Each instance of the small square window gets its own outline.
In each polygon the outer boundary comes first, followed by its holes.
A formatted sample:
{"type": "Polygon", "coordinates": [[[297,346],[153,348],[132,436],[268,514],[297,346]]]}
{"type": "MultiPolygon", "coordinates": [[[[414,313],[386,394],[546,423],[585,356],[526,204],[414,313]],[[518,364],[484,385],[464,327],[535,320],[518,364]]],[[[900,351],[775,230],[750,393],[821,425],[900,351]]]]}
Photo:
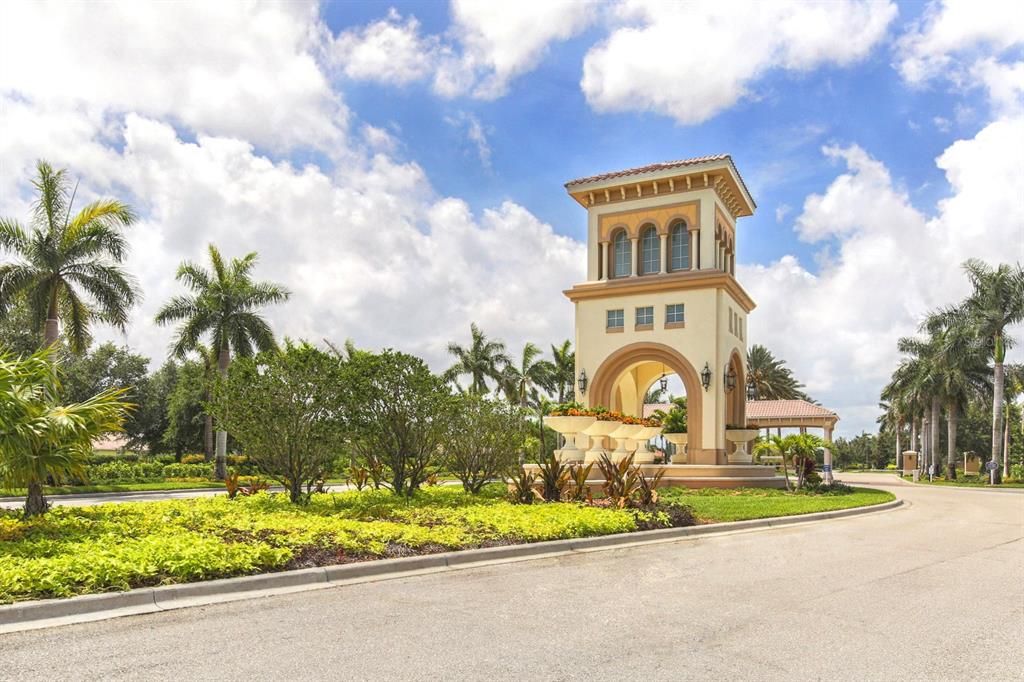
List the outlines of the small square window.
{"type": "Polygon", "coordinates": [[[636,326],[649,326],[653,325],[654,317],[654,306],[636,307],[636,326]]]}
{"type": "Polygon", "coordinates": [[[624,326],[624,312],[621,308],[616,310],[607,310],[606,327],[608,329],[622,329],[624,326]]]}
{"type": "Polygon", "coordinates": [[[684,323],[684,304],[670,304],[666,306],[666,324],[680,324],[684,323]]]}

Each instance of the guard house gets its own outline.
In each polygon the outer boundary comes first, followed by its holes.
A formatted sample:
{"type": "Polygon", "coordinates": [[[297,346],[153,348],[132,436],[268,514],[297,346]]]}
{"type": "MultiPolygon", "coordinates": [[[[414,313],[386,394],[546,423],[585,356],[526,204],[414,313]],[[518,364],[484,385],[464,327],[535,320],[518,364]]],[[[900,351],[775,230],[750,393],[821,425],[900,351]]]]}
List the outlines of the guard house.
{"type": "MultiPolygon", "coordinates": [[[[736,278],[737,220],[752,215],[756,207],[730,155],[717,155],[663,163],[576,179],[566,184],[567,191],[587,212],[587,280],[563,292],[575,305],[577,400],[590,407],[602,406],[640,417],[646,392],[665,374],[677,373],[685,387],[688,403],[688,466],[726,465],[733,438],[725,435],[746,427],[745,407],[747,318],[756,305],[736,278]]],[[[735,471],[736,476],[751,476],[751,471],[735,471]]],[[[715,476],[729,475],[723,470],[716,470],[715,476]]]]}

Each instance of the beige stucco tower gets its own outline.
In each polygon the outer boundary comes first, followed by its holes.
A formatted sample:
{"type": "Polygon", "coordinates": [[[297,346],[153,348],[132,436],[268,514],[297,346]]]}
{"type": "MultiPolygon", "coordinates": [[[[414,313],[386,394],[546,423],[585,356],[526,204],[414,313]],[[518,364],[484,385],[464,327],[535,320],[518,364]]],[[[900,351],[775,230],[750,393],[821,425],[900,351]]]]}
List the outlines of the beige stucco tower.
{"type": "Polygon", "coordinates": [[[592,407],[598,405],[640,416],[645,393],[665,373],[677,373],[687,390],[689,419],[689,465],[726,464],[726,427],[745,426],[746,342],[747,317],[756,305],[735,278],[736,220],[753,214],[756,206],[730,156],[720,155],[665,163],[578,179],[566,184],[567,191],[587,212],[587,280],[564,292],[575,305],[576,363],[578,401],[592,407]]]}

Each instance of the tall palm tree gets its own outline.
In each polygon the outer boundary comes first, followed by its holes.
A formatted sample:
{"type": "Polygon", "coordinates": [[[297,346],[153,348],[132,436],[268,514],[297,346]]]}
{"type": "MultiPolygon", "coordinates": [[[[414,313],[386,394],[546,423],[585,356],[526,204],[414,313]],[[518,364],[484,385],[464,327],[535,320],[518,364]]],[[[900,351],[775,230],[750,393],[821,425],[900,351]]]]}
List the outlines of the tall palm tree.
{"type": "Polygon", "coordinates": [[[814,402],[803,390],[803,384],[797,381],[790,368],[786,367],[785,361],[778,359],[763,345],[755,344],[748,349],[747,362],[747,371],[749,380],[756,386],[759,399],[771,400],[794,399],[800,399],[814,402]]]}
{"type": "Polygon", "coordinates": [[[984,347],[970,329],[956,325],[947,327],[948,318],[932,314],[926,320],[922,328],[928,329],[935,339],[935,351],[932,358],[932,370],[936,376],[936,392],[945,405],[947,421],[947,450],[946,477],[953,480],[956,476],[956,445],[959,417],[972,399],[986,396],[990,389],[987,359],[984,347]]]}
{"type": "Polygon", "coordinates": [[[552,384],[558,403],[564,403],[575,395],[575,354],[570,340],[565,340],[561,345],[551,345],[552,359],[552,384]]]}
{"type": "Polygon", "coordinates": [[[39,161],[33,185],[38,192],[28,228],[14,219],[0,218],[0,248],[15,257],[16,261],[0,265],[0,314],[5,316],[22,295],[30,308],[35,333],[42,331],[42,347],[52,346],[59,338],[60,324],[64,326],[71,351],[82,353],[90,343],[92,325],[97,322],[108,323],[123,331],[130,310],[140,299],[135,282],[120,266],[128,253],[128,245],[121,231],[137,219],[129,205],[113,199],[102,199],[91,202],[72,215],[75,194],[65,169],[55,170],[45,161],[39,161]]]}
{"type": "Polygon", "coordinates": [[[938,355],[940,351],[940,342],[933,334],[926,338],[910,337],[899,338],[897,348],[907,357],[896,372],[903,372],[903,381],[921,404],[923,415],[923,452],[925,463],[937,474],[939,470],[938,454],[936,448],[938,443],[942,404],[941,394],[939,388],[938,355]]]}
{"type": "Polygon", "coordinates": [[[539,388],[545,391],[549,390],[552,385],[553,366],[551,362],[540,358],[542,351],[531,342],[527,342],[524,346],[518,365],[510,363],[506,364],[502,370],[500,383],[502,390],[509,402],[527,408],[532,391],[539,388]]]}
{"type": "Polygon", "coordinates": [[[895,437],[895,453],[896,471],[901,470],[901,458],[902,452],[901,439],[908,412],[905,400],[902,396],[898,396],[888,401],[884,399],[879,404],[882,413],[877,420],[881,432],[892,432],[895,437]]]}
{"type": "MultiPolygon", "coordinates": [[[[187,260],[179,266],[176,278],[193,291],[192,295],[176,296],[163,306],[156,316],[156,323],[163,325],[181,321],[171,354],[180,358],[199,348],[201,338],[208,334],[210,349],[216,354],[218,373],[226,377],[232,354],[247,357],[276,347],[273,334],[268,324],[256,310],[262,306],[285,302],[291,293],[276,283],[253,281],[251,272],[259,256],[254,252],[226,263],[216,247],[210,243],[208,250],[211,266],[210,271],[187,260]]],[[[226,453],[227,433],[219,429],[216,434],[215,460],[217,477],[223,479],[226,474],[226,453]]]]}
{"type": "Polygon", "coordinates": [[[471,323],[471,345],[467,348],[453,342],[448,344],[448,352],[456,358],[456,362],[446,373],[447,377],[454,381],[458,376],[470,375],[469,392],[476,395],[485,395],[489,389],[487,382],[489,378],[499,383],[503,367],[510,362],[504,343],[489,340],[476,324],[471,323]]]}
{"type": "Polygon", "coordinates": [[[1002,452],[1003,436],[1003,411],[1005,378],[1004,367],[1006,350],[1016,341],[1007,334],[1008,327],[1024,321],[1024,270],[1019,263],[1013,266],[1003,264],[993,267],[977,259],[969,259],[962,265],[974,290],[970,296],[958,306],[944,310],[940,314],[948,325],[958,325],[972,330],[975,335],[986,342],[988,356],[993,360],[992,444],[991,461],[1003,464],[1005,470],[1007,462],[1002,452]]]}

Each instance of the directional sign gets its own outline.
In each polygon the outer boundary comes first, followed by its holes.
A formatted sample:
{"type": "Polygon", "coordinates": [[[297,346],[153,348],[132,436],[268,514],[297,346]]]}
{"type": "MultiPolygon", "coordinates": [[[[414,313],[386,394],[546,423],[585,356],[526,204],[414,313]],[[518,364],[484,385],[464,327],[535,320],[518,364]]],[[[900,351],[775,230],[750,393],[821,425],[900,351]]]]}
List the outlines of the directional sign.
{"type": "Polygon", "coordinates": [[[999,468],[999,464],[995,460],[991,460],[986,463],[986,470],[991,472],[996,470],[999,468]]]}

